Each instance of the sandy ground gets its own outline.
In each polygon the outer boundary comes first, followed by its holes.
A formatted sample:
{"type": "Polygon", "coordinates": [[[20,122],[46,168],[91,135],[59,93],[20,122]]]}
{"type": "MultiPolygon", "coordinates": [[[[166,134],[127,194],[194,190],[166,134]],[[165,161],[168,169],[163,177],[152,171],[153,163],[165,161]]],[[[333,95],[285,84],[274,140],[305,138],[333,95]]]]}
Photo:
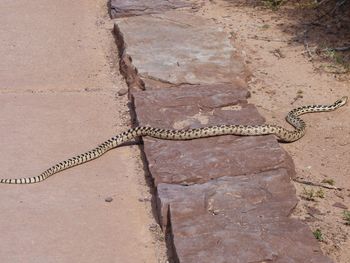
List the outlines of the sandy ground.
{"type": "MultiPolygon", "coordinates": [[[[37,175],[50,165],[91,149],[101,142],[130,127],[130,122],[126,96],[116,96],[117,91],[125,87],[125,82],[119,75],[117,53],[112,32],[112,21],[108,18],[106,0],[70,1],[41,0],[31,1],[4,0],[0,4],[0,135],[0,163],[2,178],[24,177],[37,175]]],[[[165,262],[165,247],[152,213],[150,189],[145,179],[138,146],[130,146],[109,152],[102,158],[56,175],[42,183],[30,185],[0,185],[0,234],[0,262],[165,262]]]]}
{"type": "MultiPolygon", "coordinates": [[[[264,8],[246,4],[238,5],[238,1],[233,5],[232,1],[217,0],[206,2],[199,12],[202,16],[213,19],[226,30],[232,34],[233,43],[240,49],[252,73],[249,84],[252,95],[250,102],[256,104],[261,114],[266,118],[268,123],[276,123],[288,128],[284,120],[286,113],[291,109],[302,105],[315,104],[329,104],[345,95],[350,96],[350,83],[347,76],[336,74],[330,74],[319,69],[321,65],[311,61],[306,54],[303,42],[295,41],[298,32],[295,25],[297,17],[286,16],[283,10],[275,11],[264,8]]],[[[349,119],[350,109],[349,104],[335,112],[304,115],[304,119],[307,123],[308,128],[306,136],[295,143],[282,145],[294,159],[298,179],[314,183],[320,183],[324,180],[333,180],[336,187],[341,187],[343,190],[333,190],[296,183],[295,184],[300,201],[292,216],[304,219],[313,231],[320,230],[322,237],[320,244],[324,252],[337,262],[350,262],[350,226],[345,225],[343,214],[344,210],[350,210],[350,123],[349,119]],[[319,192],[321,197],[315,197],[314,201],[306,200],[305,190],[310,195],[310,191],[319,192]]]]}

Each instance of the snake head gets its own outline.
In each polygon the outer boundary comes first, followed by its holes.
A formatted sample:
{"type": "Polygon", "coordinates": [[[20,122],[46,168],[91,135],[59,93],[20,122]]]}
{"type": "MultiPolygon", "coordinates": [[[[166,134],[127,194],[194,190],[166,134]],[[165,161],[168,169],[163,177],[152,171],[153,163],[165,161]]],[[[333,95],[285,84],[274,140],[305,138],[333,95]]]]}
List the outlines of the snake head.
{"type": "Polygon", "coordinates": [[[348,98],[347,96],[343,96],[341,99],[337,100],[334,104],[334,106],[338,108],[339,107],[341,107],[347,103],[348,98]]]}

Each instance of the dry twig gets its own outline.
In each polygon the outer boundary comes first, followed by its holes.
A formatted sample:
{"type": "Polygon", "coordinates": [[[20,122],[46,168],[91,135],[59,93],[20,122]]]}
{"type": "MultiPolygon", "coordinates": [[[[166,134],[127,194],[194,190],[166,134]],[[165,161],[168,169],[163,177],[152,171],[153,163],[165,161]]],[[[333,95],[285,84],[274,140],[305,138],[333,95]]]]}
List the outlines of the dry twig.
{"type": "Polygon", "coordinates": [[[319,183],[316,183],[308,181],[302,180],[298,178],[296,178],[292,180],[294,181],[301,184],[310,185],[314,186],[321,187],[328,189],[336,190],[340,191],[344,188],[334,187],[336,186],[327,185],[319,183]]]}

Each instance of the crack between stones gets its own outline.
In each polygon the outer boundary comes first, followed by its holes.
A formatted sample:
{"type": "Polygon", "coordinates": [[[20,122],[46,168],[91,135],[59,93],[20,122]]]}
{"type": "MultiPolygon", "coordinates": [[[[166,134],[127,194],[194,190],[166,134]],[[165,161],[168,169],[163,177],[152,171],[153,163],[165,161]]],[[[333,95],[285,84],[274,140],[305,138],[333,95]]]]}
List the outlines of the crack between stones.
{"type": "Polygon", "coordinates": [[[177,254],[176,247],[174,241],[174,237],[172,229],[171,218],[171,208],[169,203],[167,206],[166,216],[167,218],[167,223],[165,231],[167,252],[168,255],[167,256],[172,259],[172,263],[179,263],[180,261],[177,254]]]}
{"type": "Polygon", "coordinates": [[[131,56],[127,54],[127,45],[125,41],[124,36],[118,25],[115,22],[113,30],[116,44],[118,49],[119,55],[119,70],[122,75],[125,79],[129,89],[136,89],[145,90],[145,84],[138,73],[138,72],[137,68],[133,65],[131,56]]]}
{"type": "MultiPolygon", "coordinates": [[[[161,183],[172,185],[177,185],[185,187],[190,187],[194,185],[201,185],[205,184],[209,182],[216,182],[221,179],[226,177],[229,178],[229,177],[232,178],[244,176],[248,177],[249,176],[261,176],[260,174],[262,173],[266,173],[271,171],[282,170],[286,170],[288,175],[289,175],[291,174],[287,171],[290,170],[286,167],[276,167],[277,166],[280,164],[281,164],[285,161],[280,161],[282,162],[277,163],[275,167],[267,167],[269,168],[259,170],[259,171],[252,173],[241,173],[233,175],[225,175],[217,177],[207,181],[201,182],[192,182],[194,183],[188,182],[180,182],[182,181],[172,183],[166,182],[158,182],[161,183]]],[[[288,177],[291,178],[290,176],[288,177]]]]}
{"type": "Polygon", "coordinates": [[[198,83],[192,83],[186,82],[176,83],[176,84],[171,82],[157,77],[151,76],[147,74],[138,74],[141,76],[144,78],[145,78],[155,81],[162,82],[160,83],[171,85],[168,87],[176,87],[184,85],[193,85],[191,86],[201,85],[198,83]]]}

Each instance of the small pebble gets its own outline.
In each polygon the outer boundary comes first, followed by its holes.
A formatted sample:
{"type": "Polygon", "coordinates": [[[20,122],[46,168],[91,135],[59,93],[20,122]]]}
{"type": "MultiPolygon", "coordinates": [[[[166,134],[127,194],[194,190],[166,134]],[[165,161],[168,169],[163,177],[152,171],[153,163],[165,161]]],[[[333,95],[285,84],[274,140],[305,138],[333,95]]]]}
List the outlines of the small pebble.
{"type": "Polygon", "coordinates": [[[128,93],[128,89],[126,88],[122,88],[117,92],[118,96],[122,96],[128,93]]]}
{"type": "Polygon", "coordinates": [[[151,199],[146,197],[144,198],[138,198],[138,201],[141,202],[146,202],[151,201],[151,199]]]}
{"type": "Polygon", "coordinates": [[[112,202],[113,200],[113,198],[111,197],[107,197],[106,199],[105,197],[105,202],[112,202]]]}
{"type": "Polygon", "coordinates": [[[348,207],[342,203],[338,202],[335,202],[333,205],[333,207],[335,207],[343,209],[348,209],[348,207]]]}

